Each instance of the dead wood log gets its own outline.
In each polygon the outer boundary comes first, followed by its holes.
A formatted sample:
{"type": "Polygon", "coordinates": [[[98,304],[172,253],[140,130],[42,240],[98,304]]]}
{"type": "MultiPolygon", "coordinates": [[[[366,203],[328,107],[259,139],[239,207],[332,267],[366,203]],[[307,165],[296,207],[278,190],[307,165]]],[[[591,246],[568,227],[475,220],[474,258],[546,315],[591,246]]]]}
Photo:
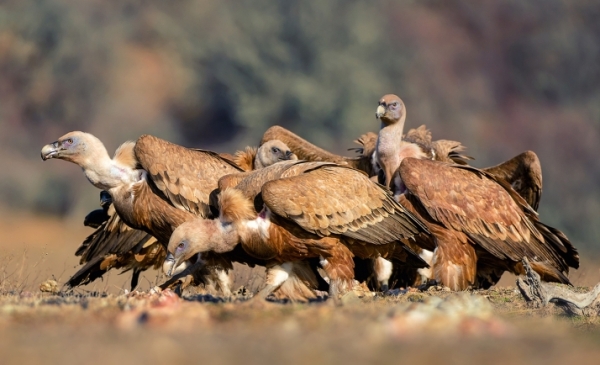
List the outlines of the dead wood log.
{"type": "Polygon", "coordinates": [[[596,316],[600,315],[600,284],[596,285],[592,290],[586,293],[578,293],[566,286],[559,285],[542,282],[539,274],[532,269],[527,258],[525,256],[522,261],[523,266],[526,272],[525,278],[519,277],[516,283],[525,300],[533,306],[537,308],[546,307],[550,302],[564,310],[568,315],[591,316],[596,316]]]}

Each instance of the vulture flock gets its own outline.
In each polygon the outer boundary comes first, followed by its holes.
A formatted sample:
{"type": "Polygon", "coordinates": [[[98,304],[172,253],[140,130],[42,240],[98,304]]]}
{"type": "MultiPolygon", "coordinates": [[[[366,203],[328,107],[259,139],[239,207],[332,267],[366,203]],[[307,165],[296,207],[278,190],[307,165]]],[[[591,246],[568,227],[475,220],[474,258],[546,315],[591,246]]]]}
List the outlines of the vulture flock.
{"type": "Polygon", "coordinates": [[[270,295],[301,301],[315,298],[323,290],[335,299],[363,281],[372,291],[386,291],[393,288],[424,287],[433,283],[458,291],[494,286],[506,270],[517,275],[525,274],[522,261],[525,256],[543,280],[569,284],[568,270],[579,266],[578,252],[562,232],[541,222],[537,213],[542,190],[541,166],[535,153],[527,151],[499,165],[482,169],[472,167],[460,141],[433,140],[425,125],[405,132],[406,106],[396,94],[382,96],[375,111],[380,123],[379,133],[368,133],[357,139],[356,157],[341,157],[318,147],[278,125],[267,129],[258,148],[249,147],[232,155],[183,147],[150,135],[120,145],[112,159],[101,141],[89,133],[74,131],[41,148],[41,159],[62,159],[79,165],[90,182],[100,190],[100,208],[85,216],[84,224],[96,229],[77,250],[82,268],[65,283],[69,288],[87,284],[114,268],[132,272],[131,287],[136,288],[140,272],[151,268],[162,270],[170,279],[159,287],[213,285],[224,296],[231,296],[229,273],[235,263],[266,267],[265,282],[256,297],[262,299],[270,295]]]}

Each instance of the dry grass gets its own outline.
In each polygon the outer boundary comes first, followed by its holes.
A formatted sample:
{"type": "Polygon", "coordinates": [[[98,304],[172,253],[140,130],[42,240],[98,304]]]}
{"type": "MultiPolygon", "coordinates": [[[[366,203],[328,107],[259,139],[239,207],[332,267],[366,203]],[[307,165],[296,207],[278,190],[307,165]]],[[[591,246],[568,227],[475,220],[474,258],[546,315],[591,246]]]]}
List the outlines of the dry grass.
{"type": "MultiPolygon", "coordinates": [[[[513,286],[458,295],[444,291],[410,292],[391,297],[367,297],[345,296],[339,306],[330,301],[306,304],[287,304],[269,303],[263,306],[253,306],[240,300],[213,303],[210,296],[187,291],[181,300],[170,292],[154,295],[136,292],[125,294],[129,277],[112,274],[106,279],[70,294],[56,295],[38,292],[40,282],[54,278],[61,283],[76,270],[77,260],[72,254],[77,244],[89,230],[51,219],[5,217],[0,224],[3,234],[0,244],[0,354],[3,364],[90,363],[181,363],[186,362],[263,364],[268,363],[438,363],[453,364],[472,363],[501,364],[595,363],[599,357],[600,324],[597,318],[566,317],[553,309],[529,309],[513,286]],[[27,231],[24,226],[37,228],[27,231]]],[[[261,280],[255,271],[241,271],[236,274],[236,282],[257,286],[261,280]]],[[[158,278],[149,273],[142,284],[145,291],[158,278]]],[[[582,277],[591,282],[598,271],[589,269],[582,277]]],[[[583,285],[575,273],[576,285],[583,285]]]]}

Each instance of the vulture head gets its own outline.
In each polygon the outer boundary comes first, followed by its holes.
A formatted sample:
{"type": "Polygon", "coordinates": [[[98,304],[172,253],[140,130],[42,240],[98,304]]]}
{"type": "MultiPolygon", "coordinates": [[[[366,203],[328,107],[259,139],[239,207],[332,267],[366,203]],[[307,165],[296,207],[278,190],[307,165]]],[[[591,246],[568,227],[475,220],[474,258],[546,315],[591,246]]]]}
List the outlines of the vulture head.
{"type": "Polygon", "coordinates": [[[85,165],[86,160],[98,153],[103,151],[106,155],[106,150],[102,142],[92,135],[88,133],[77,131],[73,131],[64,135],[54,142],[44,146],[41,151],[41,156],[43,160],[46,160],[54,158],[61,159],[75,163],[81,166],[85,165]]]}
{"type": "Polygon", "coordinates": [[[258,149],[255,162],[256,168],[263,168],[274,164],[281,161],[290,160],[298,160],[297,156],[293,153],[286,144],[279,140],[270,140],[261,145],[258,149]]]}
{"type": "Polygon", "coordinates": [[[397,123],[405,120],[406,116],[406,110],[405,105],[401,99],[397,96],[393,94],[388,94],[379,99],[379,104],[376,111],[376,118],[380,119],[384,124],[389,125],[397,123]]]}
{"type": "Polygon", "coordinates": [[[233,233],[230,227],[224,227],[219,220],[212,220],[200,218],[183,223],[176,228],[171,235],[167,249],[168,254],[163,265],[163,270],[166,275],[170,276],[182,271],[188,264],[195,255],[210,251],[219,253],[231,251],[238,242],[237,236],[228,234],[233,233]],[[230,235],[232,239],[228,239],[230,235]]]}

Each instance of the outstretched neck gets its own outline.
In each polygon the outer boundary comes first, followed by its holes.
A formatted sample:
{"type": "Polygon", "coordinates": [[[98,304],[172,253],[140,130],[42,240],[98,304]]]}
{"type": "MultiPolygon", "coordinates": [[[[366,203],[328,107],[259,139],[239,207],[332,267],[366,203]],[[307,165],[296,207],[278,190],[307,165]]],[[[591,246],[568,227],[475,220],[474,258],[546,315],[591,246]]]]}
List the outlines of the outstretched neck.
{"type": "Polygon", "coordinates": [[[96,187],[103,190],[107,190],[137,181],[140,177],[140,174],[135,170],[122,165],[110,158],[106,150],[105,149],[97,152],[92,158],[87,158],[79,163],[81,166],[87,179],[96,187]]]}
{"type": "Polygon", "coordinates": [[[404,115],[398,122],[390,124],[382,123],[378,136],[376,149],[378,161],[385,174],[386,180],[386,185],[389,186],[392,180],[394,175],[400,164],[399,151],[400,145],[402,138],[405,119],[404,115]]]}

